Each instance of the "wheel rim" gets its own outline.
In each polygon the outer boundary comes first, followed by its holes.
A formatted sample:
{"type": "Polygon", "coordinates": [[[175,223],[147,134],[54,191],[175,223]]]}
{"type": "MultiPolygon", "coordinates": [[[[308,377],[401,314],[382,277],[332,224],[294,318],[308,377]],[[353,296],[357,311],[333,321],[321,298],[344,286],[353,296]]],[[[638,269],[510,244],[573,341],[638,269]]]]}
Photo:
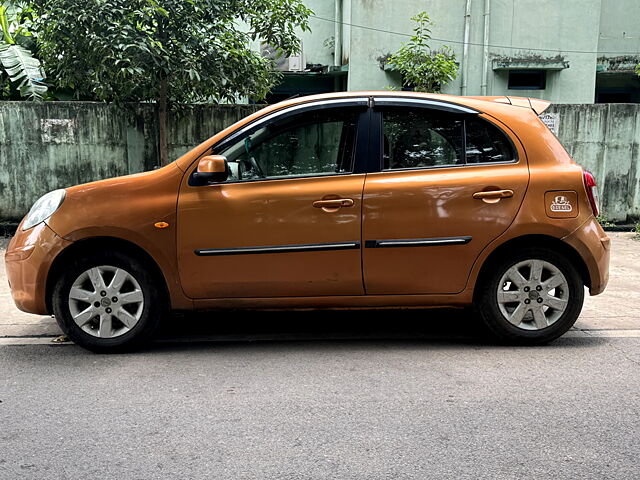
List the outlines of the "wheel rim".
{"type": "Polygon", "coordinates": [[[569,303],[569,292],[568,283],[562,272],[554,265],[546,261],[538,259],[530,259],[515,264],[506,271],[498,284],[497,301],[500,311],[511,324],[519,328],[527,330],[540,330],[553,324],[562,316],[569,303]]]}
{"type": "Polygon", "coordinates": [[[103,265],[91,268],[79,275],[70,289],[68,304],[71,315],[75,323],[85,332],[93,336],[101,338],[112,338],[120,336],[131,330],[140,320],[144,307],[144,296],[139,283],[131,274],[124,269],[112,266],[103,265]]]}

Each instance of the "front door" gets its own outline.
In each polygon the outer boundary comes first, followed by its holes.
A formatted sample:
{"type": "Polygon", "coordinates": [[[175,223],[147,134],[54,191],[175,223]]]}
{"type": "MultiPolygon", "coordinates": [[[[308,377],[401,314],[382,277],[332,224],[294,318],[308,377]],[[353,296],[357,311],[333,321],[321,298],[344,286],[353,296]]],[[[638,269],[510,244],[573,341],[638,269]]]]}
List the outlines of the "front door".
{"type": "Polygon", "coordinates": [[[178,260],[183,289],[191,298],[286,297],[363,294],[361,259],[361,202],[365,173],[353,173],[361,155],[358,138],[366,127],[366,100],[350,100],[316,108],[310,106],[263,121],[214,147],[213,153],[225,155],[232,173],[226,182],[202,186],[189,186],[190,171],[185,175],[178,201],[178,260]]]}
{"type": "Polygon", "coordinates": [[[363,200],[363,273],[367,294],[451,294],[463,291],[473,264],[482,250],[509,227],[522,203],[528,183],[529,173],[524,150],[492,122],[465,108],[447,107],[433,108],[433,102],[397,103],[376,100],[373,117],[381,133],[372,146],[372,150],[379,150],[380,166],[377,173],[367,174],[363,200]]]}

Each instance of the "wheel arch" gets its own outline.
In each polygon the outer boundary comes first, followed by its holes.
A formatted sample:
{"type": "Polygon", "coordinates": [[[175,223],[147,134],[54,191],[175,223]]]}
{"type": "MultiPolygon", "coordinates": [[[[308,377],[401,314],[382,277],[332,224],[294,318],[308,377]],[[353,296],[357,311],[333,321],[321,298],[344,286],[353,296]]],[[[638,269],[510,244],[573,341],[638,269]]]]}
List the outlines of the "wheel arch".
{"type": "Polygon", "coordinates": [[[123,253],[131,256],[145,265],[149,270],[158,283],[158,287],[167,298],[169,297],[169,292],[167,280],[162,270],[156,261],[148,252],[138,245],[130,241],[115,237],[101,236],[99,237],[91,237],[75,241],[62,251],[54,260],[47,275],[45,294],[45,301],[47,312],[52,313],[52,295],[56,280],[58,279],[66,263],[76,256],[85,255],[90,255],[91,252],[108,250],[123,253]]]}
{"type": "MultiPolygon", "coordinates": [[[[555,237],[542,234],[532,234],[517,237],[509,240],[501,244],[492,251],[484,261],[481,267],[476,280],[475,285],[481,284],[490,273],[499,260],[503,258],[511,252],[517,249],[528,247],[546,248],[559,253],[566,257],[576,268],[585,286],[591,288],[591,279],[588,268],[586,264],[578,252],[571,246],[565,242],[555,237]]],[[[473,296],[475,301],[480,289],[474,286],[474,292],[473,296]]]]}

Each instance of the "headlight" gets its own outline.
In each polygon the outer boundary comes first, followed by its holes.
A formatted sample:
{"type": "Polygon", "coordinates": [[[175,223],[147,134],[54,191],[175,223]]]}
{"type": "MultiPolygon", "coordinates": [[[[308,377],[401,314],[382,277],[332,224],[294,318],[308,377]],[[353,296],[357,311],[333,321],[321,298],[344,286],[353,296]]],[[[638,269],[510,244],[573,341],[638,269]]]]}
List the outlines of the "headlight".
{"type": "Polygon", "coordinates": [[[49,218],[59,207],[62,203],[65,197],[65,189],[58,189],[48,193],[39,198],[34,204],[25,218],[23,224],[22,231],[27,230],[35,226],[49,218]]]}

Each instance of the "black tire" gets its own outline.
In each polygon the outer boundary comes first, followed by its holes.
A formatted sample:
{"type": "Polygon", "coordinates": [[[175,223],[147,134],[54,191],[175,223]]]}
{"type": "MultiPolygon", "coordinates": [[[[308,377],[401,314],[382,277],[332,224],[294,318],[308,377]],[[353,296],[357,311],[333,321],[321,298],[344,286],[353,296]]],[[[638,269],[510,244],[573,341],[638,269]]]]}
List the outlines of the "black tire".
{"type": "Polygon", "coordinates": [[[87,256],[81,256],[71,261],[57,280],[52,293],[52,302],[53,312],[58,324],[65,334],[75,343],[93,352],[100,353],[131,351],[150,340],[161,322],[169,312],[168,295],[148,266],[125,254],[116,252],[104,252],[87,256]],[[91,268],[105,265],[123,269],[134,277],[140,286],[144,300],[140,317],[136,324],[127,332],[112,338],[100,338],[87,333],[74,322],[69,305],[69,296],[71,288],[80,275],[91,268]]]}
{"type": "Polygon", "coordinates": [[[527,345],[538,345],[547,343],[559,337],[568,331],[575,323],[582,309],[584,298],[584,283],[579,273],[569,260],[557,252],[544,248],[526,247],[515,251],[511,251],[492,262],[486,275],[482,276],[477,287],[475,306],[485,324],[494,336],[502,342],[510,344],[527,345]],[[509,321],[502,312],[498,304],[498,291],[499,283],[505,273],[513,266],[527,260],[541,260],[549,263],[556,267],[564,276],[567,282],[568,290],[568,302],[566,308],[559,317],[547,327],[536,330],[529,330],[516,326],[509,321]]]}

